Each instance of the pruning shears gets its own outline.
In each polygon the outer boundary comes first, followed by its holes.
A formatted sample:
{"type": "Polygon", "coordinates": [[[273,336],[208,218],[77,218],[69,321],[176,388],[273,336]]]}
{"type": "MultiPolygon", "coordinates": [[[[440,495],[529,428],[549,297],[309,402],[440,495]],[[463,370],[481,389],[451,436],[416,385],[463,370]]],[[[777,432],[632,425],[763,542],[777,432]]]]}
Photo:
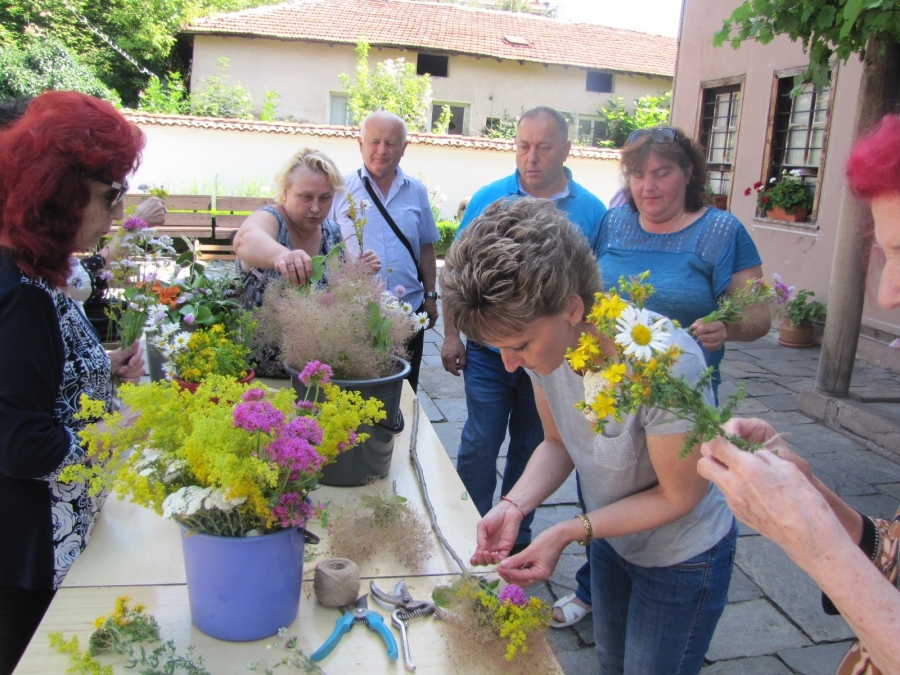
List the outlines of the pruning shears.
{"type": "Polygon", "coordinates": [[[356,623],[365,623],[369,629],[378,633],[386,644],[388,657],[396,661],[398,657],[398,649],[396,641],[390,630],[385,624],[383,617],[376,612],[370,611],[368,607],[368,594],[363,594],[352,607],[345,606],[341,608],[344,613],[336,622],[335,627],[332,633],[322,646],[311,655],[310,659],[315,662],[320,661],[333,651],[343,635],[349,632],[356,623]]]}

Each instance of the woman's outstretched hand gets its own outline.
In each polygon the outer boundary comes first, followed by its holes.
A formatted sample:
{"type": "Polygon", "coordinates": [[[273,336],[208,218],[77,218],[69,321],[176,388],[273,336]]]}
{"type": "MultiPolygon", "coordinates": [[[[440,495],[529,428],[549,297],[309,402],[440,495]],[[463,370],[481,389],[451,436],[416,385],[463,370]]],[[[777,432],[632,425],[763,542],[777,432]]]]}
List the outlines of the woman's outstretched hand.
{"type": "Polygon", "coordinates": [[[520,524],[524,517],[520,510],[508,502],[501,501],[479,521],[477,528],[477,548],[470,560],[471,565],[489,565],[498,563],[508,556],[516,540],[520,524]]]}

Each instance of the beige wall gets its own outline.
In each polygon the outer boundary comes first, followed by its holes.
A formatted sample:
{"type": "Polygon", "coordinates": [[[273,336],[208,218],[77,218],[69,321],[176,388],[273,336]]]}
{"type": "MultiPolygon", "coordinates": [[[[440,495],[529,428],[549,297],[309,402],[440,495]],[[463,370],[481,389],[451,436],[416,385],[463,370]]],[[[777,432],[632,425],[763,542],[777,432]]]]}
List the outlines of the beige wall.
{"type": "MultiPolygon", "coordinates": [[[[735,51],[728,45],[718,48],[711,47],[711,36],[721,27],[723,19],[739,4],[739,0],[723,0],[715,4],[716,12],[709,11],[710,3],[693,0],[685,2],[674,98],[672,123],[697,136],[699,125],[702,84],[716,86],[722,79],[733,78],[742,82],[742,100],[735,153],[730,209],[747,227],[761,253],[765,275],[777,272],[791,285],[814,290],[817,299],[827,302],[838,217],[842,200],[849,197],[845,190],[843,167],[849,152],[862,65],[856,57],[835,70],[824,160],[821,167],[818,206],[810,228],[783,226],[755,217],[755,195],[745,197],[742,191],[763,177],[767,138],[774,93],[775,73],[804,66],[809,62],[800,46],[783,37],[777,38],[767,46],[748,41],[735,51]]],[[[866,326],[900,334],[900,316],[879,309],[870,290],[862,320],[866,326]]]]}
{"type": "MultiPolygon", "coordinates": [[[[538,105],[547,105],[574,115],[596,116],[600,107],[606,105],[610,95],[622,96],[631,108],[635,98],[671,89],[671,80],[637,75],[614,75],[612,94],[585,92],[586,70],[574,67],[551,66],[466,56],[450,56],[447,77],[432,77],[433,99],[438,102],[469,105],[468,133],[481,133],[487,117],[501,117],[505,111],[512,115],[538,105]]],[[[345,72],[355,79],[355,47],[348,45],[329,45],[275,40],[197,35],[194,40],[194,53],[191,86],[195,90],[205,78],[218,73],[218,58],[229,58],[228,80],[249,87],[257,106],[261,103],[266,90],[277,90],[281,95],[278,111],[280,115],[315,124],[324,124],[329,122],[329,93],[343,91],[338,75],[345,72]]],[[[369,57],[370,66],[387,59],[403,58],[415,64],[417,52],[373,48],[369,57]]]]}
{"type": "MultiPolygon", "coordinates": [[[[249,131],[210,129],[142,124],[147,140],[142,164],[130,182],[135,186],[145,183],[162,184],[172,193],[196,185],[211,186],[217,179],[220,194],[233,194],[238,186],[253,180],[271,187],[274,174],[293,152],[303,147],[315,147],[329,155],[343,173],[349,173],[362,165],[357,142],[354,138],[333,138],[300,134],[290,135],[249,131]]],[[[515,153],[410,143],[401,165],[406,173],[424,178],[431,187],[438,186],[447,197],[442,210],[442,217],[453,218],[460,201],[484,185],[512,173],[515,167],[515,153]]],[[[572,170],[575,180],[607,202],[619,185],[619,165],[618,160],[570,157],[567,166],[572,170]]]]}

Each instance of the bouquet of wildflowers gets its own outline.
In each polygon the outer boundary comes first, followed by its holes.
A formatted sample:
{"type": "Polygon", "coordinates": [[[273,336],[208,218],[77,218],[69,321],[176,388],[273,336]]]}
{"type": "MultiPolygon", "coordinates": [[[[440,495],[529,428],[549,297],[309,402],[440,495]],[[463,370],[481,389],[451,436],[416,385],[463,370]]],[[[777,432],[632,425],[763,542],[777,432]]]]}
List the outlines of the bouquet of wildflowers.
{"type": "MultiPolygon", "coordinates": [[[[704,393],[711,380],[712,368],[707,369],[697,382],[692,384],[672,372],[683,351],[672,339],[677,324],[665,317],[653,314],[643,306],[654,290],[647,282],[649,271],[627,281],[621,277],[618,289],[596,294],[596,301],[587,318],[588,323],[596,327],[596,334],[587,332],[582,334],[577,348],[569,350],[566,357],[571,367],[584,375],[585,399],[579,407],[600,434],[610,418],[620,422],[623,415],[635,412],[642,406],[664,409],[681,419],[691,420],[695,427],[685,440],[682,455],[689,454],[695,445],[723,434],[743,449],[754,449],[747,442],[725,433],[721,425],[731,417],[734,407],[743,395],[742,387],[720,410],[707,403],[704,393]]],[[[749,290],[741,303],[768,293],[755,283],[756,291],[749,290]]],[[[722,311],[736,321],[736,308],[731,307],[722,311]]]]}
{"type": "Polygon", "coordinates": [[[86,482],[92,495],[115,488],[120,495],[200,532],[224,536],[250,536],[304,525],[317,511],[307,500],[308,494],[317,487],[323,466],[365,438],[355,432],[361,423],[374,424],[384,415],[379,400],[363,400],[359,393],[344,391],[329,382],[332,373],[326,364],[314,363],[304,369],[303,380],[322,400],[297,401],[293,388],[275,390],[236,382],[232,377],[212,376],[204,380],[193,395],[170,382],[122,386],[119,392],[126,406],[137,413],[126,425],[120,412],[103,414],[102,403],[83,398],[81,416],[87,419],[103,418],[80,432],[80,438],[94,462],[66,467],[60,480],[86,482]]]}
{"type": "MultiPolygon", "coordinates": [[[[386,291],[383,281],[360,261],[335,262],[329,270],[329,286],[321,289],[311,285],[295,287],[286,282],[270,284],[258,315],[258,329],[255,337],[263,344],[279,345],[284,363],[297,370],[309,361],[319,360],[329,363],[338,379],[370,379],[393,374],[396,365],[393,356],[405,356],[405,343],[418,331],[428,326],[428,316],[425,312],[415,313],[410,304],[386,291]]],[[[401,293],[405,290],[398,286],[395,291],[401,293]]]]}
{"type": "Polygon", "coordinates": [[[499,581],[486,582],[473,576],[466,576],[453,584],[436,588],[432,596],[436,605],[446,611],[443,615],[445,629],[452,640],[460,642],[458,651],[480,663],[503,663],[504,672],[517,672],[518,667],[527,672],[540,672],[544,670],[539,665],[549,650],[544,633],[550,624],[550,607],[538,597],[529,597],[520,586],[509,584],[498,592],[499,581]]]}
{"type": "Polygon", "coordinates": [[[159,300],[151,291],[154,283],[159,284],[156,271],[160,265],[171,260],[175,253],[170,236],[159,235],[140,218],[131,217],[126,219],[108,246],[110,253],[107,262],[107,269],[98,275],[109,282],[111,306],[107,312],[112,324],[117,326],[119,337],[123,345],[130,345],[142,335],[146,323],[151,314],[158,311],[159,300]]]}
{"type": "Polygon", "coordinates": [[[251,349],[234,336],[226,332],[224,325],[218,324],[206,329],[200,329],[194,332],[178,331],[175,324],[162,324],[159,335],[153,339],[167,361],[163,366],[168,378],[174,377],[187,382],[198,382],[210,375],[222,375],[239,379],[246,377],[249,369],[247,361],[251,349]]]}
{"type": "Polygon", "coordinates": [[[367,222],[366,212],[369,206],[368,200],[362,198],[358,204],[349,192],[346,196],[348,203],[348,217],[351,221],[353,225],[355,236],[356,236],[360,252],[364,250],[363,238],[365,225],[367,222]]]}

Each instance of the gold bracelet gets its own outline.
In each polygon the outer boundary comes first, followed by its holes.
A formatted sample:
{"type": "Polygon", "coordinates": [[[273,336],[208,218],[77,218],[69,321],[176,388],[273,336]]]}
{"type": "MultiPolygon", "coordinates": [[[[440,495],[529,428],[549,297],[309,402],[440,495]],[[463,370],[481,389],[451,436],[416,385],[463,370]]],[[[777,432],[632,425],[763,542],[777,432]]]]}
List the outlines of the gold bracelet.
{"type": "Polygon", "coordinates": [[[593,539],[593,534],[591,522],[585,514],[577,514],[575,517],[580,519],[584,528],[585,534],[584,539],[577,542],[579,545],[587,547],[593,539]]]}

